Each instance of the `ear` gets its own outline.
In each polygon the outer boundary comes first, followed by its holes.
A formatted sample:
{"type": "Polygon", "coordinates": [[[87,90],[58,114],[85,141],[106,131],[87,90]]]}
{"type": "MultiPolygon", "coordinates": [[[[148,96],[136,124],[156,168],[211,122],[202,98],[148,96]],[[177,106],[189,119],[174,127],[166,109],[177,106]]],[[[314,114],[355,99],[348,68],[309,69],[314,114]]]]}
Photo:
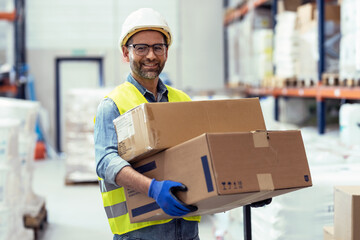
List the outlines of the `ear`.
{"type": "Polygon", "coordinates": [[[122,46],[123,59],[127,62],[129,62],[130,61],[129,56],[130,53],[129,52],[128,48],[126,46],[122,46]]]}
{"type": "Polygon", "coordinates": [[[167,60],[168,56],[168,49],[166,49],[165,57],[167,60]]]}

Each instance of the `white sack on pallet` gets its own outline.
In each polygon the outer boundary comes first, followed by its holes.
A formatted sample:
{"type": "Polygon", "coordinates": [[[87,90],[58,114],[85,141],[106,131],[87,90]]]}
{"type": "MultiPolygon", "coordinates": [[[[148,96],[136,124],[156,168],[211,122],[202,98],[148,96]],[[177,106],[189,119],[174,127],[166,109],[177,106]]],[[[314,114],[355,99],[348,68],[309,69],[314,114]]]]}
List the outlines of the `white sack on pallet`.
{"type": "Polygon", "coordinates": [[[14,210],[11,217],[15,221],[12,225],[13,229],[18,229],[18,233],[24,232],[21,226],[23,226],[23,218],[24,214],[30,214],[35,216],[40,210],[42,205],[44,204],[44,198],[37,195],[33,192],[32,181],[34,171],[33,166],[35,148],[37,137],[35,130],[36,123],[40,106],[39,102],[8,98],[0,98],[0,119],[10,118],[6,121],[15,122],[19,122],[18,127],[18,131],[16,135],[16,143],[11,144],[15,149],[13,150],[16,157],[15,159],[10,159],[12,160],[11,164],[7,164],[9,168],[8,186],[5,197],[6,206],[11,206],[14,210]]]}
{"type": "Polygon", "coordinates": [[[359,16],[360,8],[359,10],[360,5],[358,0],[342,0],[341,7],[341,34],[344,35],[355,32],[357,27],[359,27],[359,21],[356,20],[360,20],[358,14],[359,16]]]}
{"type": "Polygon", "coordinates": [[[259,86],[264,75],[268,75],[270,71],[268,65],[271,64],[272,56],[272,36],[269,32],[272,34],[270,29],[272,25],[271,10],[261,9],[252,9],[249,13],[245,15],[243,19],[230,24],[227,28],[228,34],[229,75],[229,84],[234,85],[241,84],[255,86],[259,86]],[[270,49],[266,48],[266,50],[263,49],[264,45],[267,45],[270,40],[270,49]]]}
{"type": "Polygon", "coordinates": [[[20,129],[20,120],[5,118],[0,118],[0,165],[16,165],[18,166],[20,164],[18,160],[19,153],[18,148],[18,137],[20,129]]]}
{"type": "MultiPolygon", "coordinates": [[[[299,57],[297,63],[297,70],[296,74],[299,79],[311,79],[315,82],[318,78],[318,67],[317,67],[319,58],[318,37],[318,27],[316,23],[312,25],[308,25],[307,29],[302,29],[299,33],[299,57]]],[[[325,52],[325,72],[330,73],[338,73],[339,71],[340,40],[340,25],[333,21],[326,21],[325,24],[324,34],[325,36],[324,44],[325,52]]]]}
{"type": "Polygon", "coordinates": [[[95,169],[94,142],[93,138],[94,124],[94,118],[96,114],[97,108],[102,99],[111,91],[111,89],[97,88],[98,89],[83,88],[81,89],[70,89],[66,95],[67,100],[65,122],[65,126],[66,132],[65,136],[66,176],[66,180],[72,182],[97,181],[97,175],[95,169]]]}
{"type": "Polygon", "coordinates": [[[340,79],[345,79],[360,78],[360,1],[354,0],[343,0],[341,6],[341,34],[342,36],[340,46],[340,68],[339,72],[340,76],[340,79]]]}
{"type": "Polygon", "coordinates": [[[17,99],[10,98],[0,97],[0,118],[13,118],[21,120],[21,127],[22,131],[30,132],[34,132],[40,106],[39,102],[25,100],[17,99]]]}
{"type": "Polygon", "coordinates": [[[356,42],[357,38],[355,33],[349,33],[347,34],[342,36],[340,44],[340,56],[339,71],[340,79],[350,79],[356,76],[356,55],[357,54],[356,47],[356,42]]]}
{"type": "Polygon", "coordinates": [[[360,104],[344,104],[340,107],[339,116],[340,134],[340,138],[341,142],[350,146],[355,145],[360,145],[360,104]]]}
{"type": "Polygon", "coordinates": [[[276,71],[275,75],[281,78],[291,78],[295,76],[296,61],[298,57],[298,36],[296,31],[296,22],[297,16],[295,12],[284,12],[277,15],[277,23],[275,28],[274,49],[274,63],[276,71]]]}
{"type": "Polygon", "coordinates": [[[258,83],[252,84],[254,86],[260,86],[263,79],[270,78],[273,74],[273,60],[272,62],[273,54],[273,33],[272,29],[258,29],[253,31],[253,52],[254,60],[253,64],[254,68],[254,75],[258,83]]]}
{"type": "Polygon", "coordinates": [[[241,82],[240,71],[240,61],[242,57],[240,54],[240,44],[242,36],[241,31],[241,22],[239,21],[234,23],[233,23],[227,27],[228,47],[228,72],[229,76],[228,77],[228,81],[230,85],[236,85],[240,83],[241,82]]]}

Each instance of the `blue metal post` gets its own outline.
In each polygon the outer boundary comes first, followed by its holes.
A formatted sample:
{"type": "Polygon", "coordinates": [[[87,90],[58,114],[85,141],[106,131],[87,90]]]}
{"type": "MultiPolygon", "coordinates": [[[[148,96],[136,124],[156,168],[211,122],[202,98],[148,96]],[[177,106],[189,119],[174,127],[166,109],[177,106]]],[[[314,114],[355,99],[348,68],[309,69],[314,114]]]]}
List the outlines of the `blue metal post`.
{"type": "Polygon", "coordinates": [[[326,116],[325,108],[326,110],[326,103],[324,99],[320,99],[322,100],[317,100],[317,120],[318,130],[319,134],[323,134],[325,133],[326,121],[325,114],[326,116]]]}
{"type": "MultiPolygon", "coordinates": [[[[318,73],[318,80],[321,81],[323,72],[324,72],[325,68],[325,59],[324,38],[325,38],[324,34],[325,16],[325,4],[324,0],[317,0],[318,18],[318,44],[319,52],[318,73]]],[[[325,99],[319,98],[321,99],[317,99],[317,114],[318,130],[319,134],[325,134],[326,120],[325,103],[325,99]]]]}
{"type": "Polygon", "coordinates": [[[277,8],[278,0],[272,0],[272,14],[273,26],[273,30],[275,30],[276,24],[277,23],[276,18],[278,7],[277,8]]]}
{"type": "Polygon", "coordinates": [[[274,108],[274,115],[275,121],[279,121],[279,97],[275,97],[274,108]]]}

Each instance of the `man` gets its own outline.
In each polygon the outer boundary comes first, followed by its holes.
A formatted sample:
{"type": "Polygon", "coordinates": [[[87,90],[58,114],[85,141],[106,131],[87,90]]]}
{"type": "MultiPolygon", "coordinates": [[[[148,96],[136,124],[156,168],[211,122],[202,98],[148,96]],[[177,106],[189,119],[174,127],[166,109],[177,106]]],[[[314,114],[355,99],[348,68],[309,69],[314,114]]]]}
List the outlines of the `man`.
{"type": "Polygon", "coordinates": [[[198,224],[200,217],[177,218],[168,220],[137,223],[130,223],[129,216],[126,209],[126,201],[123,186],[145,194],[155,199],[159,206],[169,215],[179,217],[185,215],[194,210],[193,206],[188,206],[176,199],[170,192],[173,187],[185,191],[186,187],[180,183],[171,181],[158,181],[147,177],[135,171],[130,164],[119,156],[117,150],[117,138],[114,126],[112,121],[125,112],[143,103],[148,102],[191,101],[185,93],[165,85],[159,77],[167,60],[168,50],[172,42],[172,37],[170,29],[163,17],[157,12],[148,8],[142,8],[129,15],[122,26],[122,31],[119,43],[124,59],[130,63],[131,72],[125,82],[113,90],[99,105],[95,123],[94,135],[97,173],[100,178],[101,191],[105,209],[111,229],[114,235],[114,240],[127,239],[161,240],[182,239],[198,239],[198,224]]]}

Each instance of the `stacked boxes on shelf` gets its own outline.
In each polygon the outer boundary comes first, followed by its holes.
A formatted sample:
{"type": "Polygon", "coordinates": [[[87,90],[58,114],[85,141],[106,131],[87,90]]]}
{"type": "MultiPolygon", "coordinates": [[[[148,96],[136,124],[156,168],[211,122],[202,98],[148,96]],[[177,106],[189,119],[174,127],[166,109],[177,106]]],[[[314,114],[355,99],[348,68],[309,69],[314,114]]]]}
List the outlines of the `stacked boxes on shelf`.
{"type": "Polygon", "coordinates": [[[0,231],[4,231],[4,239],[33,239],[34,235],[32,230],[25,229],[23,219],[25,215],[36,216],[45,203],[44,198],[37,195],[33,192],[32,185],[34,153],[37,138],[35,132],[35,126],[40,105],[36,102],[6,98],[0,98],[0,129],[1,133],[0,148],[0,171],[1,177],[0,184],[0,207],[4,213],[1,217],[1,224],[7,224],[6,228],[0,227],[0,231]]]}
{"type": "Polygon", "coordinates": [[[67,184],[86,182],[96,182],[98,178],[95,169],[95,158],[93,134],[94,128],[94,120],[99,102],[111,91],[108,89],[72,89],[67,92],[67,99],[65,127],[65,133],[66,172],[65,180],[67,184]]]}
{"type": "Polygon", "coordinates": [[[360,77],[360,2],[356,0],[341,0],[341,31],[340,56],[339,74],[341,80],[348,80],[355,79],[360,77]]]}

